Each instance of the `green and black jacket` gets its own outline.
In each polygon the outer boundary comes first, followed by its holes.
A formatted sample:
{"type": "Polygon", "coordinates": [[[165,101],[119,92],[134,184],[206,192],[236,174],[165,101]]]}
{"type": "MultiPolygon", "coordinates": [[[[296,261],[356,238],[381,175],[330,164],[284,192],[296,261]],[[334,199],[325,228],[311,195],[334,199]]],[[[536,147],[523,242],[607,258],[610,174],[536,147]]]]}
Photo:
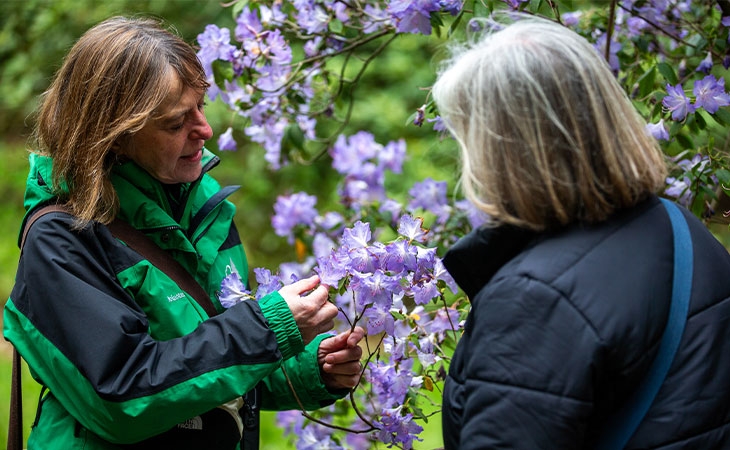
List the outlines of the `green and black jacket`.
{"type": "MultiPolygon", "coordinates": [[[[299,408],[279,368],[283,365],[306,409],[315,409],[339,399],[322,384],[315,355],[323,335],[305,347],[292,315],[282,297],[277,292],[257,301],[245,301],[209,319],[204,310],[166,275],[114,237],[105,226],[95,222],[79,231],[72,230],[73,217],[62,213],[49,213],[37,221],[29,232],[19,264],[15,285],[4,310],[4,334],[27,362],[34,378],[51,392],[43,400],[39,421],[30,434],[29,448],[58,449],[107,449],[152,437],[184,421],[239,397],[263,381],[263,408],[277,410],[299,408]]],[[[218,158],[205,151],[203,175],[198,181],[181,186],[180,203],[173,207],[163,186],[132,162],[114,167],[112,178],[122,206],[118,216],[146,234],[184,266],[209,293],[214,304],[222,311],[217,296],[223,277],[236,270],[247,283],[248,263],[233,220],[236,207],[225,198],[236,188],[221,188],[207,172],[218,163],[218,158]]],[[[52,160],[32,154],[24,204],[28,215],[39,206],[56,200],[50,188],[52,160]]]]}

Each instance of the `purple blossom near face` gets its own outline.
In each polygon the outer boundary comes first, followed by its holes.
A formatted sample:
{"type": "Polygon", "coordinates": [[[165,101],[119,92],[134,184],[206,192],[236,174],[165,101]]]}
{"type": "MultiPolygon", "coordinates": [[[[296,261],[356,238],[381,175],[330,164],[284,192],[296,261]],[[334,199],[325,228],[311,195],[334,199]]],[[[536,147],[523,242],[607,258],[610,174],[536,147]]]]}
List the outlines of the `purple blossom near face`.
{"type": "Polygon", "coordinates": [[[324,233],[315,233],[312,243],[312,252],[315,258],[319,259],[323,258],[328,257],[331,252],[337,247],[334,241],[324,233]]]}
{"type": "Polygon", "coordinates": [[[234,272],[224,278],[221,283],[221,288],[219,297],[220,305],[227,309],[247,298],[251,298],[251,293],[247,290],[242,282],[238,273],[234,272]]]}
{"type": "Polygon", "coordinates": [[[326,31],[330,20],[329,16],[325,10],[322,7],[311,0],[294,0],[293,4],[297,12],[296,17],[296,22],[304,30],[306,34],[316,34],[326,31]]]}
{"type": "Polygon", "coordinates": [[[292,283],[309,276],[312,274],[312,270],[316,262],[316,258],[309,256],[302,262],[286,262],[279,265],[278,275],[282,284],[287,284],[292,283]]]}
{"type": "Polygon", "coordinates": [[[501,0],[505,3],[511,7],[509,8],[515,9],[519,8],[520,5],[529,1],[530,0],[501,0]]]}
{"type": "Polygon", "coordinates": [[[259,19],[256,10],[252,10],[246,5],[236,19],[236,26],[234,33],[237,40],[242,43],[249,40],[258,40],[259,34],[263,31],[263,27],[259,19]]]}
{"type": "Polygon", "coordinates": [[[438,1],[430,0],[394,0],[389,3],[387,9],[396,24],[396,30],[401,33],[420,33],[426,35],[431,35],[430,13],[439,11],[440,6],[438,1]]]}
{"type": "Polygon", "coordinates": [[[387,11],[381,9],[379,5],[366,4],[363,10],[365,14],[362,19],[363,32],[366,34],[371,34],[376,32],[392,23],[392,20],[387,11]]]}
{"type": "Polygon", "coordinates": [[[315,207],[317,200],[315,196],[309,195],[303,192],[299,192],[288,196],[279,196],[274,206],[275,215],[272,218],[272,225],[276,234],[283,237],[287,237],[290,244],[293,244],[294,240],[293,230],[298,226],[311,227],[318,213],[315,207]]]}
{"type": "MultiPolygon", "coordinates": [[[[364,305],[369,304],[378,305],[381,311],[389,312],[393,302],[393,294],[402,290],[398,279],[385,274],[382,270],[377,269],[372,273],[359,273],[354,276],[351,281],[351,288],[355,294],[355,298],[360,305],[364,305]]],[[[392,329],[388,332],[392,335],[392,329]]]]}
{"type": "Polygon", "coordinates": [[[413,211],[419,208],[434,213],[440,223],[444,223],[449,217],[451,212],[451,208],[448,204],[446,196],[447,185],[446,182],[438,182],[428,178],[423,181],[415,183],[413,187],[409,190],[409,194],[412,198],[408,205],[408,210],[413,211]]]}
{"type": "Polygon", "coordinates": [[[374,136],[370,133],[361,131],[347,138],[345,135],[339,135],[336,141],[330,152],[333,160],[332,167],[340,173],[345,175],[352,174],[358,174],[363,163],[376,157],[378,153],[382,150],[382,146],[375,142],[374,136]]]}
{"type": "Polygon", "coordinates": [[[425,119],[425,109],[423,108],[427,105],[424,105],[416,109],[416,114],[414,118],[413,123],[414,125],[420,127],[423,123],[425,119]]]}
{"type": "Polygon", "coordinates": [[[461,326],[459,319],[460,314],[459,311],[454,308],[439,308],[436,312],[431,320],[423,325],[424,329],[431,334],[438,335],[441,339],[443,333],[454,330],[458,330],[461,326]]]}
{"type": "Polygon", "coordinates": [[[270,270],[263,268],[255,268],[254,271],[255,277],[258,284],[256,292],[256,298],[260,299],[267,295],[280,289],[283,284],[278,276],[272,274],[270,270]]]}
{"type": "Polygon", "coordinates": [[[318,263],[314,271],[319,275],[321,282],[329,286],[338,286],[339,282],[348,274],[347,269],[346,262],[341,259],[341,254],[331,251],[327,257],[318,258],[318,263]]]}
{"type": "MultiPolygon", "coordinates": [[[[622,44],[614,40],[610,42],[609,56],[608,61],[609,66],[614,73],[619,73],[620,65],[617,53],[622,49],[622,44]]],[[[599,36],[595,41],[594,48],[598,51],[601,56],[605,58],[606,52],[607,39],[607,35],[604,33],[599,36]]]]}
{"type": "Polygon", "coordinates": [[[436,279],[445,283],[452,293],[456,294],[458,291],[458,286],[457,284],[451,275],[446,269],[441,258],[435,256],[434,258],[435,260],[433,264],[433,274],[436,279]]]}
{"type": "Polygon", "coordinates": [[[448,13],[453,16],[457,15],[461,11],[462,7],[462,0],[439,0],[438,5],[439,3],[439,9],[448,13]]]}
{"type": "Polygon", "coordinates": [[[688,113],[694,112],[694,108],[685,94],[681,84],[674,86],[667,84],[666,87],[668,94],[662,101],[663,106],[669,111],[671,111],[671,116],[673,120],[680,121],[685,119],[688,113]]]}
{"type": "Polygon", "coordinates": [[[270,8],[265,5],[260,5],[259,10],[261,18],[260,19],[260,23],[265,26],[279,26],[284,24],[288,17],[281,10],[281,4],[276,3],[270,8]]]}
{"type": "Polygon", "coordinates": [[[433,342],[432,342],[430,337],[424,337],[419,340],[419,346],[417,352],[417,356],[420,362],[424,367],[428,367],[432,365],[441,359],[435,354],[433,342]]]}
{"type": "Polygon", "coordinates": [[[564,25],[568,27],[574,27],[578,25],[582,14],[579,10],[574,12],[567,12],[561,15],[561,19],[564,25]]]}
{"type": "Polygon", "coordinates": [[[210,24],[205,27],[204,32],[198,35],[197,39],[200,49],[197,54],[206,71],[206,75],[212,75],[211,63],[216,60],[230,61],[237,47],[230,44],[230,30],[226,28],[220,28],[214,24],[210,24]]]}
{"type": "Polygon", "coordinates": [[[372,236],[369,223],[360,221],[358,221],[350,228],[346,228],[343,233],[343,244],[347,249],[364,248],[368,246],[372,236]]]}
{"type": "Polygon", "coordinates": [[[401,204],[393,199],[388,198],[382,202],[380,206],[379,211],[382,215],[390,216],[390,223],[394,224],[398,222],[402,213],[403,208],[401,204]]]}
{"type": "Polygon", "coordinates": [[[721,22],[722,25],[726,27],[730,27],[730,16],[724,16],[726,17],[722,17],[721,22]]]}
{"type": "Polygon", "coordinates": [[[437,298],[441,295],[435,278],[429,278],[427,279],[423,279],[412,285],[411,290],[415,303],[421,305],[429,303],[435,298],[437,298]]]}
{"type": "Polygon", "coordinates": [[[401,218],[398,225],[397,231],[400,235],[405,237],[410,241],[425,242],[428,231],[423,228],[423,219],[419,217],[415,217],[405,213],[401,218]]]}
{"type": "Polygon", "coordinates": [[[653,124],[650,123],[646,125],[646,129],[647,133],[655,138],[655,139],[668,141],[670,138],[668,131],[664,124],[664,120],[660,119],[659,123],[653,124]]]}
{"type": "Polygon", "coordinates": [[[232,135],[232,128],[228,127],[224,133],[220,135],[217,141],[218,146],[219,150],[226,151],[237,151],[237,144],[232,135]]]}
{"type": "Polygon", "coordinates": [[[406,156],[406,144],[404,138],[397,141],[392,141],[385,145],[378,154],[379,167],[382,169],[387,169],[397,174],[402,173],[402,166],[406,156]]]}
{"type": "Polygon", "coordinates": [[[448,131],[443,120],[441,116],[436,116],[436,117],[426,120],[430,123],[433,123],[433,130],[439,132],[444,132],[448,131]]]}
{"type": "Polygon", "coordinates": [[[693,88],[693,93],[695,97],[694,109],[703,108],[709,113],[712,114],[716,113],[721,106],[726,106],[730,105],[730,96],[724,91],[724,78],[716,79],[713,75],[709,75],[700,80],[696,81],[693,88]]]}
{"type": "Polygon", "coordinates": [[[689,179],[685,177],[679,178],[671,177],[667,177],[666,182],[668,186],[664,191],[665,195],[677,199],[677,202],[688,208],[691,203],[693,198],[693,194],[689,188],[689,179]]]}
{"type": "Polygon", "coordinates": [[[709,74],[713,66],[712,55],[709,51],[706,57],[706,58],[701,61],[696,70],[696,71],[705,73],[706,75],[709,74]]]}
{"type": "Polygon", "coordinates": [[[417,249],[406,241],[402,240],[399,240],[394,242],[390,243],[385,246],[385,252],[381,259],[381,266],[386,270],[395,273],[399,273],[405,270],[415,270],[417,262],[417,249]]]}
{"type": "Polygon", "coordinates": [[[476,208],[470,201],[463,199],[465,200],[460,200],[454,203],[454,207],[458,210],[465,212],[468,220],[472,229],[476,229],[489,222],[489,217],[486,213],[476,208]]]}

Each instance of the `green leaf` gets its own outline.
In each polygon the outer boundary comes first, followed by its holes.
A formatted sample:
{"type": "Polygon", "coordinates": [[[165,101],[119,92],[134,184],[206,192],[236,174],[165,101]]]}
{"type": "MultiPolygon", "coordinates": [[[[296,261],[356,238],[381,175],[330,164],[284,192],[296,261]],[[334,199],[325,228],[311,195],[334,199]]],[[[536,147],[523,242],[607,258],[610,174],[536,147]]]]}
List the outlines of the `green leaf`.
{"type": "Polygon", "coordinates": [[[238,0],[233,6],[231,10],[233,19],[234,18],[235,20],[240,14],[243,9],[249,2],[248,0],[238,0]]]}
{"type": "Polygon", "coordinates": [[[639,87],[639,96],[643,97],[647,96],[653,89],[655,84],[656,72],[656,68],[657,67],[653,66],[648,70],[640,77],[638,81],[639,87]]]}
{"type": "Polygon", "coordinates": [[[234,74],[233,67],[231,62],[219,60],[215,60],[212,64],[213,73],[216,85],[222,89],[224,89],[224,81],[233,81],[234,74]]]}
{"type": "Polygon", "coordinates": [[[694,115],[697,126],[702,130],[706,129],[707,125],[707,124],[703,116],[703,115],[698,112],[697,111],[694,115]]]}
{"type": "Polygon", "coordinates": [[[721,125],[730,125],[730,112],[725,108],[720,108],[720,109],[710,116],[721,125]]]}
{"type": "Polygon", "coordinates": [[[390,312],[393,317],[397,320],[405,320],[406,318],[406,316],[400,312],[391,310],[390,312]]]}
{"type": "Polygon", "coordinates": [[[667,82],[675,86],[678,82],[678,79],[673,67],[666,63],[659,63],[657,66],[658,71],[659,71],[667,82]]]}
{"type": "Polygon", "coordinates": [[[282,140],[282,151],[286,146],[286,149],[291,150],[291,149],[304,150],[304,134],[298,124],[288,124],[285,129],[282,140]]]}
{"type": "Polygon", "coordinates": [[[340,20],[336,19],[332,20],[331,20],[328,27],[330,32],[337,34],[341,34],[344,28],[343,24],[340,20]]]}
{"type": "Polygon", "coordinates": [[[690,149],[694,149],[695,147],[693,140],[687,136],[683,134],[677,134],[675,137],[680,145],[683,147],[681,148],[690,149]]]}
{"type": "Polygon", "coordinates": [[[730,185],[730,170],[722,168],[715,170],[715,174],[721,184],[728,185],[730,185]]]}

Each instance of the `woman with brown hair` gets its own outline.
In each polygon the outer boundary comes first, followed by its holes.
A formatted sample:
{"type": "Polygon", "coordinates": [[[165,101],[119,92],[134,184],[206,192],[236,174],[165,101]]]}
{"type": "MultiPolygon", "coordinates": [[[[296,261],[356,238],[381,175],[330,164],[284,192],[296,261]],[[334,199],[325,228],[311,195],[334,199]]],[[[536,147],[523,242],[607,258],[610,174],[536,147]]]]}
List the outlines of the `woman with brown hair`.
{"type": "Polygon", "coordinates": [[[256,301],[244,301],[225,310],[218,299],[223,278],[233,273],[246,285],[248,265],[233,219],[236,207],[225,198],[236,189],[220,187],[208,172],[220,161],[203,146],[213,133],[204,116],[205,75],[193,49],[180,38],[149,19],[110,18],[89,30],[72,48],[41,103],[36,132],[38,149],[32,153],[25,197],[26,221],[34,217],[24,242],[15,285],[4,311],[4,334],[27,362],[35,379],[49,390],[42,400],[27,447],[47,449],[176,448],[237,448],[243,438],[257,435],[248,425],[252,409],[320,408],[343,396],[358,381],[363,329],[333,337],[323,334],[331,329],[338,309],[328,301],[328,289],[315,277],[298,281],[256,301]],[[202,297],[186,289],[168,270],[152,262],[148,256],[116,232],[118,222],[128,225],[183,270],[203,292],[202,297]],[[65,209],[34,218],[35,212],[50,204],[63,204],[65,209]],[[244,393],[257,391],[260,397],[244,403],[244,393]]]}
{"type": "MultiPolygon", "coordinates": [[[[470,202],[491,216],[491,223],[460,240],[445,256],[445,265],[473,304],[451,364],[444,391],[443,426],[446,449],[590,449],[602,444],[609,426],[646,377],[659,349],[673,296],[673,233],[667,213],[655,193],[664,185],[666,170],[662,154],[604,60],[585,39],[561,25],[534,18],[525,18],[491,32],[451,59],[432,90],[442,118],[462,150],[462,186],[470,202]]],[[[730,438],[730,291],[730,256],[701,223],[685,210],[694,255],[689,309],[678,349],[664,381],[626,448],[725,449],[730,438]]]]}

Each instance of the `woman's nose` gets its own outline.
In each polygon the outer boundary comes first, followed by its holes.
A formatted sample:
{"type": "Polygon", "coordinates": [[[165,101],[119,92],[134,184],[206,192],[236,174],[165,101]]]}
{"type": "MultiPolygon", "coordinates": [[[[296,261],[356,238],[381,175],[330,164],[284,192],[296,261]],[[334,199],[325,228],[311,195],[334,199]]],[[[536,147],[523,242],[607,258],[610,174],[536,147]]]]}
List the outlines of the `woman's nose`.
{"type": "Polygon", "coordinates": [[[191,131],[190,138],[193,139],[197,139],[208,140],[213,136],[213,132],[204,115],[201,113],[198,118],[198,122],[195,126],[191,131]]]}

